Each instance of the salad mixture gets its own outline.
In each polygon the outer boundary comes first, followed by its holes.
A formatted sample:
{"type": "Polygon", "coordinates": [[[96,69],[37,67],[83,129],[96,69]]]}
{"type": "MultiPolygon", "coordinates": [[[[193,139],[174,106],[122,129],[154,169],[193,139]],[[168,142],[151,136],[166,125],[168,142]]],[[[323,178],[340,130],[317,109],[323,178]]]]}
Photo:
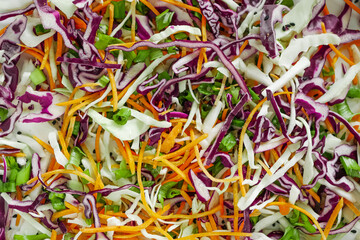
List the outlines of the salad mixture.
{"type": "Polygon", "coordinates": [[[132,0],[26,0],[17,5],[8,0],[0,6],[0,57],[0,239],[30,240],[109,239],[199,239],[203,240],[230,239],[355,239],[360,229],[360,146],[360,51],[359,2],[349,0],[132,0]]]}

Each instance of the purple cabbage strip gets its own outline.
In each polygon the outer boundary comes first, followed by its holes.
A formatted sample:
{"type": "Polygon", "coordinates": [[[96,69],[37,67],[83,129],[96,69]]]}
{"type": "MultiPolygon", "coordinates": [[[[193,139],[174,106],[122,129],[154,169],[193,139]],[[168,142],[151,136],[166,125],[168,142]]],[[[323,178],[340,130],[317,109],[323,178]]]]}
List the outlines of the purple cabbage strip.
{"type": "Polygon", "coordinates": [[[260,37],[262,42],[264,46],[268,52],[270,57],[274,58],[279,55],[278,46],[277,42],[276,41],[276,37],[274,27],[275,24],[279,22],[281,23],[282,21],[282,12],[285,10],[289,10],[289,8],[283,5],[265,5],[262,12],[260,20],[261,24],[260,25],[260,37]]]}
{"type": "MultiPolygon", "coordinates": [[[[354,227],[356,223],[360,220],[360,216],[358,216],[349,223],[346,225],[340,228],[336,229],[330,230],[329,235],[333,235],[345,233],[349,233],[354,227]]],[[[320,234],[318,230],[317,231],[313,233],[309,233],[304,227],[300,227],[297,229],[299,229],[304,233],[309,235],[312,234],[320,234]]]]}
{"type": "Polygon", "coordinates": [[[201,10],[202,14],[206,19],[208,24],[209,24],[211,30],[215,37],[218,37],[219,35],[220,28],[219,17],[215,12],[214,8],[210,0],[198,0],[199,6],[201,10]]]}
{"type": "Polygon", "coordinates": [[[87,23],[87,26],[84,34],[84,38],[91,44],[94,44],[97,30],[99,27],[100,23],[103,17],[94,12],[90,9],[89,4],[85,4],[83,10],[83,11],[85,15],[89,20],[87,23]]]}
{"type": "Polygon", "coordinates": [[[79,114],[80,118],[80,125],[79,132],[76,137],[74,144],[75,146],[79,146],[85,142],[87,138],[88,134],[89,124],[89,117],[87,114],[81,115],[83,114],[79,114]]]}
{"type": "Polygon", "coordinates": [[[208,150],[207,149],[206,155],[206,159],[204,163],[205,166],[215,162],[216,158],[214,156],[217,151],[222,140],[226,134],[231,125],[231,123],[234,118],[239,112],[243,107],[244,105],[248,100],[248,95],[244,95],[234,108],[231,110],[227,117],[214,142],[208,150]]]}
{"type": "Polygon", "coordinates": [[[34,9],[35,9],[35,5],[34,4],[30,4],[30,5],[23,9],[13,11],[9,12],[3,13],[0,14],[0,21],[3,21],[11,17],[15,17],[16,16],[21,15],[30,11],[34,9]]]}
{"type": "Polygon", "coordinates": [[[121,46],[111,46],[106,49],[107,53],[113,49],[117,49],[125,51],[132,51],[140,47],[164,48],[175,46],[191,48],[210,48],[217,53],[218,57],[222,62],[228,69],[234,77],[237,82],[242,90],[246,93],[250,95],[249,91],[243,78],[228,58],[224,54],[222,50],[217,46],[211,42],[202,42],[182,40],[177,40],[167,43],[163,43],[157,44],[150,42],[141,41],[136,43],[131,47],[129,48],[121,46]]]}
{"type": "Polygon", "coordinates": [[[340,200],[340,197],[335,193],[329,189],[325,187],[324,191],[326,195],[324,207],[321,212],[318,219],[319,222],[327,222],[329,219],[336,206],[340,200]]]}
{"type": "Polygon", "coordinates": [[[14,128],[16,122],[19,118],[22,112],[22,105],[20,104],[18,104],[14,113],[8,118],[4,121],[0,123],[0,129],[3,131],[0,131],[0,137],[2,137],[6,136],[12,132],[14,128]]]}
{"type": "MultiPolygon", "coordinates": [[[[13,100],[15,91],[17,87],[19,79],[19,71],[16,65],[20,58],[19,54],[22,48],[17,44],[20,44],[20,38],[26,27],[27,19],[25,16],[20,16],[14,21],[9,25],[4,33],[0,38],[0,50],[4,50],[3,57],[5,58],[5,62],[2,65],[2,71],[5,77],[4,83],[3,87],[9,90],[10,95],[8,98],[9,100],[13,100]]],[[[4,93],[6,95],[1,95],[4,97],[9,94],[4,93]]]]}
{"type": "Polygon", "coordinates": [[[143,40],[148,40],[153,34],[153,32],[150,25],[149,24],[149,18],[146,16],[140,15],[136,15],[136,19],[137,25],[138,26],[137,33],[140,39],[143,40]]]}
{"type": "Polygon", "coordinates": [[[329,115],[334,117],[340,121],[340,122],[344,124],[347,129],[348,129],[351,134],[353,134],[358,143],[360,143],[360,136],[358,132],[352,127],[348,121],[339,114],[335,112],[331,111],[329,111],[329,115]]]}
{"type": "Polygon", "coordinates": [[[62,62],[77,64],[85,66],[89,66],[99,68],[108,68],[119,69],[123,66],[120,64],[114,64],[104,63],[93,61],[86,60],[78,58],[69,58],[65,56],[63,57],[59,57],[57,60],[57,61],[62,62]]]}
{"type": "Polygon", "coordinates": [[[52,29],[59,33],[63,38],[63,39],[65,46],[77,52],[79,51],[73,46],[70,36],[66,29],[62,24],[60,20],[60,13],[57,11],[53,9],[47,4],[47,0],[34,0],[35,5],[40,17],[42,24],[45,29],[52,29]]]}

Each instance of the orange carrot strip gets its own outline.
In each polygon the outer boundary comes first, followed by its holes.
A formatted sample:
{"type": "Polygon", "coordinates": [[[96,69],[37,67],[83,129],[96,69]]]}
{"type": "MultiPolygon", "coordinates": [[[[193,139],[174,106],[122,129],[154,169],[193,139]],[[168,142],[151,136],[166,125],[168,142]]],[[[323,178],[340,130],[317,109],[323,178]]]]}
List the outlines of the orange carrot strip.
{"type": "Polygon", "coordinates": [[[355,11],[360,14],[360,8],[355,5],[354,3],[349,0],[344,0],[345,3],[349,5],[349,7],[350,7],[355,11]]]}
{"type": "Polygon", "coordinates": [[[342,208],[344,203],[344,199],[342,197],[340,200],[333,211],[330,217],[324,230],[325,239],[326,239],[339,213],[342,208]]]}
{"type": "Polygon", "coordinates": [[[263,52],[259,52],[259,55],[257,65],[258,68],[261,69],[262,62],[263,58],[263,54],[264,56],[263,52]]]}
{"type": "Polygon", "coordinates": [[[150,3],[146,0],[140,0],[140,2],[141,2],[151,10],[155,15],[159,15],[160,14],[158,10],[150,3]]]}
{"type": "Polygon", "coordinates": [[[61,63],[56,60],[60,57],[61,57],[62,53],[62,49],[63,45],[62,41],[63,41],[62,37],[60,33],[57,33],[57,45],[55,57],[56,63],[57,65],[61,63]]]}

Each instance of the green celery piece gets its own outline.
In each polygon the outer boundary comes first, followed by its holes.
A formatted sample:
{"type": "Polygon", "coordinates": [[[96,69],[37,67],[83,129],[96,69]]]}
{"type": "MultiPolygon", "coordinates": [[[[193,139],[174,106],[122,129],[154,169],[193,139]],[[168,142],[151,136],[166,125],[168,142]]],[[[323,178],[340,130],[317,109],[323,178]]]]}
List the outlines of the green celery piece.
{"type": "Polygon", "coordinates": [[[341,156],[340,159],[340,161],[345,170],[346,174],[351,177],[360,177],[360,167],[357,162],[353,159],[349,157],[343,156],[341,156]]]}
{"type": "Polygon", "coordinates": [[[167,195],[171,188],[172,188],[178,183],[176,182],[169,182],[164,184],[163,184],[160,189],[159,192],[158,196],[158,200],[163,206],[164,202],[164,199],[167,198],[167,195]]]}
{"type": "Polygon", "coordinates": [[[34,27],[35,31],[35,33],[37,36],[48,33],[52,30],[48,29],[44,29],[43,25],[41,24],[39,24],[34,27]]]}
{"type": "Polygon", "coordinates": [[[56,198],[63,199],[65,199],[65,193],[60,193],[52,192],[48,195],[50,196],[48,197],[50,201],[51,201],[56,198]]]}
{"type": "Polygon", "coordinates": [[[37,85],[45,81],[46,81],[46,77],[42,70],[41,70],[38,68],[36,68],[30,75],[30,80],[34,83],[32,84],[37,85]]]}
{"type": "Polygon", "coordinates": [[[156,17],[156,22],[157,30],[159,30],[159,31],[165,28],[170,25],[171,22],[174,14],[174,12],[169,12],[169,8],[162,12],[162,13],[157,16],[156,17]]]}
{"type": "Polygon", "coordinates": [[[6,120],[7,119],[8,109],[2,108],[0,106],[0,120],[1,122],[6,120]]]}
{"type": "Polygon", "coordinates": [[[26,183],[30,178],[31,165],[31,161],[27,161],[26,165],[18,172],[16,179],[16,186],[18,186],[26,183]]]}
{"type": "Polygon", "coordinates": [[[145,49],[147,50],[139,50],[135,59],[134,58],[134,63],[145,62],[145,60],[149,57],[150,53],[150,49],[145,49]]]}
{"type": "Polygon", "coordinates": [[[116,121],[114,122],[120,125],[125,125],[129,119],[131,115],[131,111],[127,108],[121,108],[120,110],[116,112],[113,116],[113,120],[116,121]]]}
{"type": "Polygon", "coordinates": [[[226,135],[222,140],[220,144],[219,149],[223,151],[227,151],[226,152],[231,150],[236,144],[236,137],[231,133],[230,133],[226,135]]]}
{"type": "Polygon", "coordinates": [[[49,239],[50,237],[48,235],[44,234],[41,234],[37,235],[14,235],[14,240],[40,240],[49,239]]]}
{"type": "Polygon", "coordinates": [[[127,165],[125,159],[124,161],[123,159],[120,163],[120,168],[115,170],[114,171],[116,180],[117,179],[124,178],[128,178],[134,175],[130,173],[132,172],[127,168],[127,165]]]}
{"type": "Polygon", "coordinates": [[[82,156],[86,156],[84,152],[78,147],[74,147],[71,151],[70,156],[69,164],[72,164],[76,166],[79,166],[82,158],[82,156]]]}
{"type": "Polygon", "coordinates": [[[97,81],[100,85],[100,86],[104,88],[105,86],[106,88],[106,86],[110,81],[109,77],[108,77],[104,75],[103,76],[102,75],[98,81],[97,81]]]}
{"type": "Polygon", "coordinates": [[[121,1],[114,1],[110,2],[114,5],[114,18],[117,19],[124,19],[126,15],[125,10],[125,0],[121,1]]]}
{"type": "Polygon", "coordinates": [[[293,224],[297,223],[299,221],[300,215],[300,211],[299,211],[295,209],[294,209],[290,218],[289,219],[290,223],[293,224]]]}
{"type": "Polygon", "coordinates": [[[352,98],[360,98],[360,88],[355,86],[351,86],[347,94],[347,97],[352,98]]]}

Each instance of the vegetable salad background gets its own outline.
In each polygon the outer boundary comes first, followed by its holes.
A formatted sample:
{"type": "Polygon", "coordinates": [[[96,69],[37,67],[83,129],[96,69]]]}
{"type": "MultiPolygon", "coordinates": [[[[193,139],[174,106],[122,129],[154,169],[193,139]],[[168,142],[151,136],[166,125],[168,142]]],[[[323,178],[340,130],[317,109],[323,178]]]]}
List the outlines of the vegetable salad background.
{"type": "Polygon", "coordinates": [[[202,240],[257,239],[263,240],[338,239],[358,239],[360,229],[360,150],[359,145],[360,107],[360,3],[356,0],[112,0],[39,0],[14,1],[0,0],[0,239],[33,240],[87,239],[110,240],[129,239],[198,239],[202,240]]]}

